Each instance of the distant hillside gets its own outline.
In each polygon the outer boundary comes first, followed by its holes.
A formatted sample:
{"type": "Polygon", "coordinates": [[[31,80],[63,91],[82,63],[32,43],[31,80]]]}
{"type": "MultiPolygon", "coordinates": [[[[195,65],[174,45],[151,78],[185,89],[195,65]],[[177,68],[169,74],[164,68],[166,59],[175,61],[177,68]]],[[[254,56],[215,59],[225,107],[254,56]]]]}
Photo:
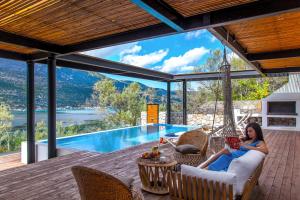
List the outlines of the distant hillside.
{"type": "MultiPolygon", "coordinates": [[[[99,80],[105,76],[101,74],[66,68],[57,68],[57,107],[64,107],[68,106],[75,107],[79,107],[85,105],[88,100],[90,100],[93,90],[93,85],[99,80]]],[[[24,62],[20,62],[4,59],[0,59],[0,101],[3,101],[9,104],[13,109],[20,108],[25,108],[26,104],[26,65],[24,62]]],[[[47,105],[47,66],[45,65],[37,64],[35,70],[36,96],[36,104],[37,108],[45,108],[47,105]]],[[[119,91],[131,83],[130,81],[116,81],[115,85],[119,91]]],[[[158,96],[166,95],[166,91],[162,89],[156,89],[158,96]]],[[[143,91],[145,91],[149,88],[146,85],[140,84],[143,91]]]]}

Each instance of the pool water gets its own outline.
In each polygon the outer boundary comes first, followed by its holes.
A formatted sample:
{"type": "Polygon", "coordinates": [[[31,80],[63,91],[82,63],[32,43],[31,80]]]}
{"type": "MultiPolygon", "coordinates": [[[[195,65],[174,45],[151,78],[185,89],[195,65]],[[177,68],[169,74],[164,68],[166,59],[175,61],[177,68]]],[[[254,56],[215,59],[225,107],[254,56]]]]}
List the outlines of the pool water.
{"type": "MultiPolygon", "coordinates": [[[[102,131],[94,133],[86,134],[62,138],[57,138],[57,146],[63,148],[69,148],[90,151],[99,152],[104,153],[111,152],[146,143],[154,141],[158,141],[160,137],[167,135],[174,134],[181,132],[195,129],[196,127],[180,125],[158,124],[152,124],[154,125],[139,126],[110,130],[102,131]]],[[[47,144],[47,141],[42,142],[47,144]]]]}

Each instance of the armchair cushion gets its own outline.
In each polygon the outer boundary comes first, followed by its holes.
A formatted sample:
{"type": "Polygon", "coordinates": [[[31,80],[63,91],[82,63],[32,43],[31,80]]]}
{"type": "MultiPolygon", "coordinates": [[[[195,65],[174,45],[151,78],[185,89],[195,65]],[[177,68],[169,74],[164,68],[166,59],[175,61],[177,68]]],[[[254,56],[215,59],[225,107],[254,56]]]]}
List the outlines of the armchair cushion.
{"type": "Polygon", "coordinates": [[[200,150],[195,146],[191,144],[184,144],[182,145],[178,145],[175,149],[176,151],[181,153],[184,154],[195,154],[199,152],[200,150]]]}
{"type": "Polygon", "coordinates": [[[199,169],[201,168],[186,165],[182,165],[181,168],[181,173],[188,176],[201,178],[210,181],[216,181],[230,185],[230,184],[233,185],[233,192],[234,196],[236,194],[235,189],[237,187],[236,174],[228,172],[218,171],[211,171],[204,169],[199,169]]]}
{"type": "Polygon", "coordinates": [[[245,184],[250,177],[264,158],[265,154],[259,151],[253,150],[251,150],[247,152],[247,153],[240,157],[233,160],[229,166],[227,172],[230,173],[236,174],[237,186],[236,191],[238,194],[242,194],[245,186],[245,184]]]}

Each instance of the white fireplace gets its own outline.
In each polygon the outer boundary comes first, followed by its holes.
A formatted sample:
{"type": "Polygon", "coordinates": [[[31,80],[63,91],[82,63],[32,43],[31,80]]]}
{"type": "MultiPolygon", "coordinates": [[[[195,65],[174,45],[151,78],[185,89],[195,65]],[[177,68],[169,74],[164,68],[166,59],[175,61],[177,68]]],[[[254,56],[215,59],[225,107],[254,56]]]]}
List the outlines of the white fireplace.
{"type": "Polygon", "coordinates": [[[263,99],[262,100],[262,127],[265,129],[288,130],[300,131],[300,73],[291,73],[289,76],[289,80],[287,84],[284,85],[269,96],[263,99]]]}

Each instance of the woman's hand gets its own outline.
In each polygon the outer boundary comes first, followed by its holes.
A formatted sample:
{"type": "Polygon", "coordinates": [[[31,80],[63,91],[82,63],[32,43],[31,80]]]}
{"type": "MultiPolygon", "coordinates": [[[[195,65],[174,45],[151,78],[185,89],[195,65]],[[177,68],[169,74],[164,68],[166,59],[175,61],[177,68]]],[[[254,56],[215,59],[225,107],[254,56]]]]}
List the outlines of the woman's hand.
{"type": "Polygon", "coordinates": [[[240,142],[240,150],[246,150],[251,149],[248,147],[252,147],[243,142],[240,142]]]}

